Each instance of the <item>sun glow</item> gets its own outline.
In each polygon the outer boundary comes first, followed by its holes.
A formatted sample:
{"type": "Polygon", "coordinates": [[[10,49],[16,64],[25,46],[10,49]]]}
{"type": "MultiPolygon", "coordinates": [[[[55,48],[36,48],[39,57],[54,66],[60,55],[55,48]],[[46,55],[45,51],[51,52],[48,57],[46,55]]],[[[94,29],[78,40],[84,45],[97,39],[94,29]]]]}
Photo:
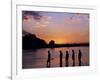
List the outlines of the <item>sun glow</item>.
{"type": "Polygon", "coordinates": [[[89,42],[89,14],[81,13],[62,13],[46,12],[33,12],[35,11],[27,12],[26,10],[26,15],[24,12],[23,25],[23,30],[30,33],[34,34],[39,38],[44,40],[44,41],[48,43],[52,40],[54,40],[56,44],[77,43],[85,42],[89,42]]]}

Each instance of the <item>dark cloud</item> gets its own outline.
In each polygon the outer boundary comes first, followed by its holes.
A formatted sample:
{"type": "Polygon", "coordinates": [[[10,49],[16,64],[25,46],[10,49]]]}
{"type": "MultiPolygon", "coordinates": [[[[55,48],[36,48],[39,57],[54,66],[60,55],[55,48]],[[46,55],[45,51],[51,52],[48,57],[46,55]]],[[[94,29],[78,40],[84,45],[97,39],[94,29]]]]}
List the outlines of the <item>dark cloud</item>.
{"type": "Polygon", "coordinates": [[[42,16],[38,13],[40,12],[32,11],[22,11],[22,18],[24,19],[28,19],[27,16],[34,16],[32,17],[36,20],[40,20],[42,16]]]}

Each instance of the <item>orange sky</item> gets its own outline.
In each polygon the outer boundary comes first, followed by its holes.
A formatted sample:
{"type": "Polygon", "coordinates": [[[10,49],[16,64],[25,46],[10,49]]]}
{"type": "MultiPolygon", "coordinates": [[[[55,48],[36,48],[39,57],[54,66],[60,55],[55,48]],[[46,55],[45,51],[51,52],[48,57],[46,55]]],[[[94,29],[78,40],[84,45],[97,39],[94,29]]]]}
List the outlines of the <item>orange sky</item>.
{"type": "Polygon", "coordinates": [[[54,40],[56,44],[57,43],[59,44],[64,43],[82,43],[89,42],[89,14],[81,13],[61,13],[57,12],[59,13],[55,12],[57,13],[53,12],[37,12],[37,14],[32,13],[32,12],[31,10],[28,14],[24,14],[25,18],[24,20],[23,18],[23,30],[30,33],[34,34],[39,38],[43,39],[48,43],[50,42],[48,41],[54,40]]]}

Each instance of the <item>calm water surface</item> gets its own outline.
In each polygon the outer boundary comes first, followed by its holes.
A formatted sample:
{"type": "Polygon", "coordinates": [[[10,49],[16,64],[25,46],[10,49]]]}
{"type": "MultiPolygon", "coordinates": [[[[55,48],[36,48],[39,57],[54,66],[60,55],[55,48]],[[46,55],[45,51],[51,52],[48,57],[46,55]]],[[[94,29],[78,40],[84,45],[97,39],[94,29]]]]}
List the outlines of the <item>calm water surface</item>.
{"type": "Polygon", "coordinates": [[[67,48],[69,47],[65,48],[67,47],[63,47],[61,48],[56,48],[52,49],[50,48],[38,49],[34,51],[29,51],[23,50],[23,54],[22,61],[23,67],[24,69],[29,68],[46,68],[47,66],[48,52],[48,50],[50,50],[51,56],[51,67],[59,67],[60,62],[59,61],[59,53],[60,55],[59,51],[61,50],[63,53],[63,61],[62,66],[65,67],[65,58],[66,50],[70,51],[69,52],[69,58],[68,62],[69,60],[69,65],[67,66],[71,67],[73,65],[72,56],[72,49],[74,49],[75,53],[75,66],[78,66],[78,62],[79,64],[78,59],[78,50],[80,49],[82,53],[82,57],[81,62],[82,60],[81,66],[89,66],[89,47],[71,47],[67,48]]]}

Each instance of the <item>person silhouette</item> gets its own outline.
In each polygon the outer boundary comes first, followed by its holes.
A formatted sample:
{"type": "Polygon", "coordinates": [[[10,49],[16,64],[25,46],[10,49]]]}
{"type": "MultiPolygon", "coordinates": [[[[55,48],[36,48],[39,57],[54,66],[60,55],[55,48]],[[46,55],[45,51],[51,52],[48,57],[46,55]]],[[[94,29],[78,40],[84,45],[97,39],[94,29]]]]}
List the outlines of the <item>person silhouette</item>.
{"type": "Polygon", "coordinates": [[[49,50],[48,52],[48,56],[47,63],[47,67],[50,67],[51,65],[51,60],[50,62],[51,54],[49,50]]]}
{"type": "Polygon", "coordinates": [[[72,50],[72,54],[73,66],[75,66],[75,53],[73,49],[72,50]]]}
{"type": "Polygon", "coordinates": [[[78,56],[79,66],[81,66],[81,61],[82,53],[80,49],[79,50],[78,56]]]}
{"type": "Polygon", "coordinates": [[[63,55],[62,51],[60,51],[60,67],[62,67],[62,61],[63,55]]]}
{"type": "Polygon", "coordinates": [[[66,51],[65,62],[66,62],[66,66],[68,66],[69,62],[68,63],[69,55],[68,51],[66,51]]]}

